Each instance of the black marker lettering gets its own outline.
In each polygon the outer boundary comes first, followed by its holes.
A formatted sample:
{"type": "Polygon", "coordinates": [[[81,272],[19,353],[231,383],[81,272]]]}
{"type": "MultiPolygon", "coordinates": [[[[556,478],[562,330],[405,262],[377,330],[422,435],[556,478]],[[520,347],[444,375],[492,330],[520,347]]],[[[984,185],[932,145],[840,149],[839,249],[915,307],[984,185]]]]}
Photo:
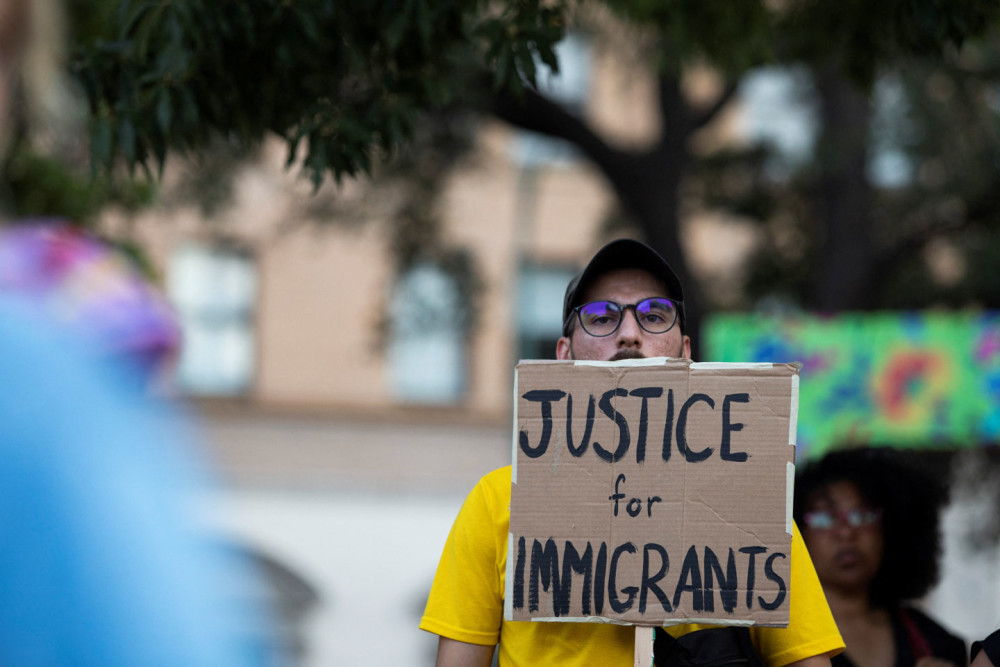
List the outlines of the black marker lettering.
{"type": "Polygon", "coordinates": [[[604,589],[607,560],[607,544],[602,542],[597,555],[594,576],[594,600],[595,614],[600,616],[603,612],[604,606],[604,589]]]}
{"type": "Polygon", "coordinates": [[[786,558],[785,554],[781,553],[772,553],[765,562],[765,575],[768,579],[777,583],[779,588],[774,600],[770,603],[766,602],[758,595],[758,602],[762,608],[769,611],[778,608],[784,600],[786,596],[786,582],[773,570],[773,561],[777,558],[786,558]]]}
{"type": "Polygon", "coordinates": [[[626,508],[627,513],[633,518],[638,516],[641,511],[642,505],[641,499],[633,496],[630,500],[626,508]]]}
{"type": "Polygon", "coordinates": [[[617,477],[615,484],[615,492],[608,499],[614,501],[614,505],[613,516],[618,516],[619,501],[625,497],[625,493],[619,492],[619,484],[626,481],[626,476],[621,472],[617,477]]]}
{"type": "Polygon", "coordinates": [[[584,554],[580,556],[571,542],[567,540],[563,557],[562,581],[559,593],[560,597],[555,599],[555,616],[568,614],[570,605],[573,572],[584,575],[582,593],[582,610],[584,615],[590,615],[591,611],[590,599],[591,595],[593,550],[591,545],[588,541],[584,554]]]}
{"type": "Polygon", "coordinates": [[[673,602],[675,608],[679,607],[680,598],[683,593],[688,591],[692,593],[692,609],[699,612],[703,610],[702,580],[696,548],[691,545],[684,559],[680,576],[675,591],[673,602]]]}
{"type": "Polygon", "coordinates": [[[639,608],[641,614],[645,614],[647,603],[647,593],[651,590],[665,611],[669,613],[672,609],[667,595],[656,583],[664,577],[669,568],[669,561],[667,551],[663,546],[653,543],[649,543],[644,546],[643,559],[643,568],[639,608]],[[650,551],[658,552],[660,559],[660,566],[655,575],[649,577],[650,551]]]}
{"type": "Polygon", "coordinates": [[[709,612],[714,611],[714,580],[716,576],[720,584],[720,597],[723,609],[728,613],[732,614],[736,606],[738,582],[734,552],[732,548],[729,549],[726,572],[723,573],[720,561],[711,549],[707,545],[704,549],[704,600],[705,610],[709,612]]]}
{"type": "Polygon", "coordinates": [[[541,403],[542,425],[542,432],[539,446],[532,448],[528,442],[528,434],[522,429],[519,433],[519,444],[522,450],[530,458],[538,458],[544,454],[549,444],[552,430],[552,403],[561,399],[567,394],[559,390],[533,390],[526,393],[521,397],[528,401],[541,403]]]}
{"type": "Polygon", "coordinates": [[[592,394],[589,397],[586,424],[583,437],[578,447],[573,446],[572,425],[572,412],[573,408],[572,395],[567,396],[567,409],[566,432],[567,445],[570,453],[576,457],[581,457],[589,445],[595,416],[595,400],[592,394]]]}
{"type": "Polygon", "coordinates": [[[545,543],[544,550],[541,544],[536,538],[533,542],[530,571],[529,592],[529,611],[537,611],[539,607],[539,579],[543,589],[547,591],[552,585],[554,597],[558,599],[559,591],[559,576],[558,549],[553,539],[549,538],[545,543]]]}
{"type": "Polygon", "coordinates": [[[689,409],[697,402],[704,402],[708,404],[710,408],[714,409],[714,402],[712,398],[705,394],[697,393],[691,395],[679,411],[677,419],[677,429],[676,438],[678,451],[683,453],[688,462],[699,462],[708,458],[714,449],[707,447],[699,452],[694,452],[690,451],[687,445],[686,434],[686,422],[689,409]]]}
{"type": "Polygon", "coordinates": [[[641,397],[641,403],[639,427],[636,445],[636,459],[639,464],[644,463],[648,423],[648,399],[662,396],[662,387],[643,387],[631,391],[629,395],[641,397]]]}
{"type": "Polygon", "coordinates": [[[746,584],[746,600],[747,610],[752,609],[753,596],[755,580],[755,555],[767,552],[766,548],[762,546],[754,546],[752,547],[742,547],[738,551],[749,555],[749,559],[746,584]]]}
{"type": "Polygon", "coordinates": [[[730,402],[749,403],[749,395],[746,393],[739,394],[729,394],[725,396],[723,404],[722,415],[722,435],[720,447],[720,455],[722,459],[728,461],[743,462],[747,460],[748,456],[747,452],[731,452],[731,432],[743,430],[743,423],[730,423],[730,402]]]}
{"type": "Polygon", "coordinates": [[[596,441],[593,443],[594,449],[600,458],[610,463],[616,462],[622,458],[628,450],[630,442],[629,428],[625,417],[614,409],[611,400],[613,396],[625,397],[629,394],[623,387],[605,392],[599,402],[599,407],[604,414],[615,421],[619,430],[619,444],[614,453],[610,453],[596,441]]]}
{"type": "Polygon", "coordinates": [[[518,609],[523,608],[524,604],[523,598],[524,594],[524,579],[525,557],[525,539],[522,535],[518,541],[518,546],[515,564],[513,590],[514,588],[513,599],[513,608],[518,609]]]}
{"type": "Polygon", "coordinates": [[[617,571],[618,560],[623,552],[636,553],[637,549],[633,543],[629,542],[621,545],[616,548],[611,558],[610,567],[608,577],[608,591],[609,602],[613,611],[617,613],[623,613],[633,606],[635,597],[639,589],[634,586],[624,588],[621,592],[628,596],[627,600],[623,602],[619,599],[616,587],[617,571]]]}
{"type": "Polygon", "coordinates": [[[667,462],[670,458],[671,452],[671,441],[674,425],[674,401],[672,389],[668,389],[667,398],[667,407],[662,445],[662,459],[667,462]]]}

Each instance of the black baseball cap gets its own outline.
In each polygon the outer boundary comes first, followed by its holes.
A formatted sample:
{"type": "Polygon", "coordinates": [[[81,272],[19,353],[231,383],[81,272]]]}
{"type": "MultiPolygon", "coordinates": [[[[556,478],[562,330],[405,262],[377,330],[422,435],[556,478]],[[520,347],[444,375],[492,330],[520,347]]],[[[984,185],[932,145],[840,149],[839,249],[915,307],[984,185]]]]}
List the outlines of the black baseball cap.
{"type": "Polygon", "coordinates": [[[658,252],[646,244],[633,239],[623,238],[609,242],[598,251],[583,270],[569,282],[565,293],[563,315],[563,336],[569,336],[571,317],[574,307],[580,305],[579,301],[592,281],[606,272],[618,269],[639,269],[647,271],[663,281],[667,288],[669,297],[678,302],[678,316],[682,331],[684,327],[683,289],[680,281],[669,265],[658,252]]]}

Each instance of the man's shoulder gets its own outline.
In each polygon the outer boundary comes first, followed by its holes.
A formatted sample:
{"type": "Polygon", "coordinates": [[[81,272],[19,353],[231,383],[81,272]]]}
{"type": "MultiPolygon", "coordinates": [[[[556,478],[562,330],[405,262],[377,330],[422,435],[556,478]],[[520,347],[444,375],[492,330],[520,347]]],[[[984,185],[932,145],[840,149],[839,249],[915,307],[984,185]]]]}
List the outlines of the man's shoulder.
{"type": "Polygon", "coordinates": [[[512,465],[507,465],[492,471],[483,476],[480,480],[480,484],[499,485],[504,485],[509,486],[512,478],[512,465]]]}
{"type": "Polygon", "coordinates": [[[511,467],[507,466],[495,470],[481,477],[477,483],[470,491],[463,505],[457,521],[465,525],[474,524],[481,525],[494,524],[498,526],[505,526],[509,521],[509,512],[511,493],[511,467]]]}
{"type": "Polygon", "coordinates": [[[497,469],[481,477],[474,489],[491,497],[501,500],[505,499],[508,506],[511,492],[512,467],[509,465],[497,469]]]}

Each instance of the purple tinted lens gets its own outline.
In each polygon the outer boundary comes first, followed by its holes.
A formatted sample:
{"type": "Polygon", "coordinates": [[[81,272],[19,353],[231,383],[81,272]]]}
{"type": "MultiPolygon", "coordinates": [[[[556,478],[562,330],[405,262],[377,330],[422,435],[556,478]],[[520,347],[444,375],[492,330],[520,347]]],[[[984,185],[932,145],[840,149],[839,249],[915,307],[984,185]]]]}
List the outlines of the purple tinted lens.
{"type": "Polygon", "coordinates": [[[618,311],[615,303],[608,301],[594,301],[581,306],[580,310],[581,314],[590,317],[594,317],[608,315],[618,311]]]}
{"type": "Polygon", "coordinates": [[[676,318],[676,308],[670,300],[659,298],[649,298],[640,302],[635,306],[636,314],[641,324],[646,330],[657,333],[666,331],[673,325],[676,318]]]}
{"type": "Polygon", "coordinates": [[[644,316],[650,314],[662,315],[666,317],[672,317],[675,311],[674,304],[669,300],[657,298],[650,298],[642,301],[636,304],[636,312],[644,316]]]}
{"type": "Polygon", "coordinates": [[[618,305],[610,301],[597,301],[585,304],[580,309],[580,317],[585,329],[591,333],[603,333],[614,329],[620,319],[621,311],[618,305]]]}

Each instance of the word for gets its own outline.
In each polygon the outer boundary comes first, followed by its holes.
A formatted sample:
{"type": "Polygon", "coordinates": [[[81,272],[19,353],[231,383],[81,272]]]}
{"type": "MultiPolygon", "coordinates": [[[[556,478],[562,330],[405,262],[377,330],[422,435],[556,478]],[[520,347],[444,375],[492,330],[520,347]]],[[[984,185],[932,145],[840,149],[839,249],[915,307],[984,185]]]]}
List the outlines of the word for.
{"type": "MultiPolygon", "coordinates": [[[[613,516],[618,516],[619,506],[619,501],[625,498],[625,494],[619,491],[619,484],[624,483],[627,477],[623,474],[618,474],[615,484],[615,492],[608,499],[614,502],[613,516]]],[[[642,500],[637,497],[632,497],[626,505],[626,512],[633,518],[638,516],[642,509],[642,500]]],[[[647,516],[651,517],[653,504],[662,501],[661,496],[652,496],[647,498],[647,516]]]]}
{"type": "MultiPolygon", "coordinates": [[[[739,603],[740,582],[734,550],[730,547],[725,567],[710,547],[704,546],[702,560],[695,545],[689,548],[684,558],[671,596],[664,589],[670,566],[667,550],[661,544],[647,543],[641,548],[642,568],[638,580],[621,587],[619,576],[620,568],[637,575],[638,570],[628,568],[622,561],[639,557],[639,548],[630,541],[611,548],[603,541],[596,547],[589,541],[582,552],[568,539],[560,549],[551,537],[544,542],[534,539],[529,554],[524,536],[518,539],[513,572],[512,607],[519,610],[524,608],[526,587],[528,611],[539,612],[542,591],[550,593],[553,617],[568,616],[575,596],[580,603],[581,616],[603,615],[606,601],[612,611],[621,615],[637,605],[639,614],[646,614],[652,597],[655,605],[650,614],[671,613],[679,607],[684,595],[690,595],[691,612],[714,612],[718,584],[718,599],[724,611],[733,615],[739,603]]],[[[743,546],[737,551],[747,557],[744,571],[745,609],[750,611],[755,603],[765,610],[776,610],[788,596],[786,582],[774,569],[774,560],[787,558],[784,553],[775,552],[760,560],[756,557],[767,552],[764,546],[743,546]],[[756,573],[763,559],[763,575],[779,587],[773,599],[768,601],[755,593],[756,573]]],[[[548,608],[536,616],[549,614],[548,608]]]]}
{"type": "MultiPolygon", "coordinates": [[[[649,415],[649,401],[663,396],[663,387],[641,387],[629,391],[621,387],[605,392],[596,403],[602,414],[615,423],[618,433],[618,444],[612,451],[597,441],[592,442],[594,454],[611,464],[622,459],[630,449],[632,429],[625,416],[614,407],[613,398],[637,397],[642,400],[635,444],[636,462],[645,461],[649,415]]],[[[525,400],[540,404],[542,431],[537,445],[531,446],[528,432],[519,431],[519,447],[530,458],[538,458],[545,454],[550,444],[553,428],[553,405],[566,398],[566,446],[573,457],[582,457],[590,444],[595,417],[595,396],[589,395],[584,434],[579,444],[574,444],[572,432],[573,412],[573,395],[558,389],[531,390],[522,395],[525,400]]],[[[712,446],[695,451],[688,447],[687,424],[689,411],[698,403],[704,403],[713,411],[717,402],[705,393],[692,393],[678,410],[675,418],[673,389],[667,389],[661,457],[665,461],[670,459],[672,446],[671,439],[675,438],[677,451],[689,462],[699,462],[708,459],[715,450],[712,446]]],[[[725,461],[744,462],[748,457],[747,452],[732,452],[731,434],[742,430],[744,425],[730,421],[731,403],[750,403],[749,393],[733,393],[723,397],[721,413],[722,432],[719,453],[720,458],[725,461]]]]}

